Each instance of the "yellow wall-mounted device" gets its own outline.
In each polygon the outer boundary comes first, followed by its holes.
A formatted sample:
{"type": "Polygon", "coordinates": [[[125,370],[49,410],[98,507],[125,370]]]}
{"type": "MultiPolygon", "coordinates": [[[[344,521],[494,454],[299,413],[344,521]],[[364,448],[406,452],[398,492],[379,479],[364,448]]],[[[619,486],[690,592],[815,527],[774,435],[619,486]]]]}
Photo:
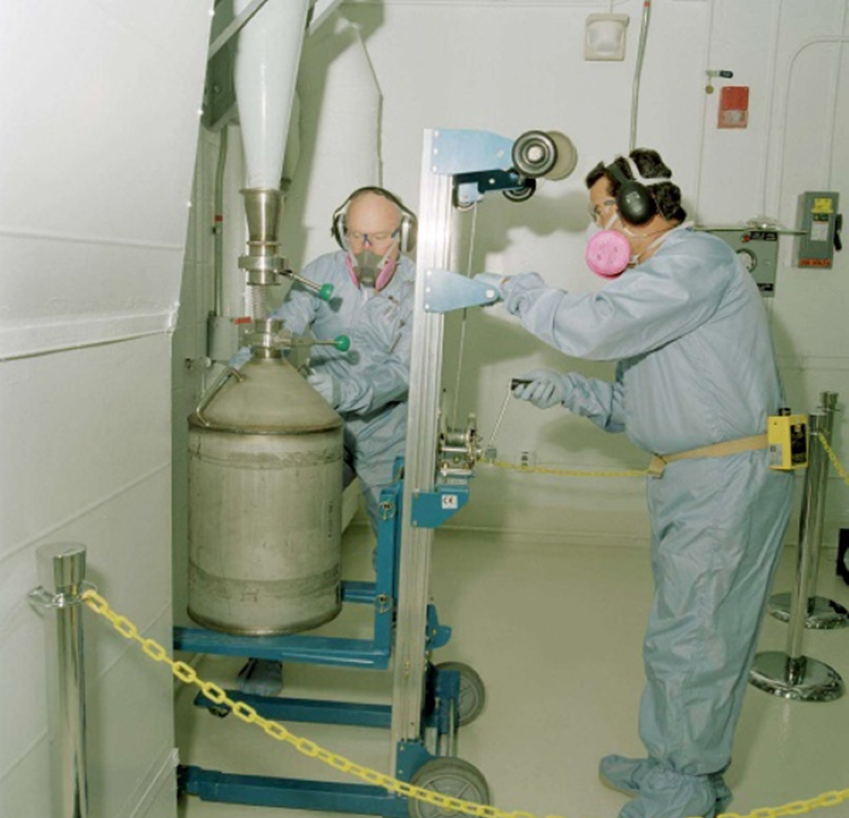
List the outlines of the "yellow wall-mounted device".
{"type": "Polygon", "coordinates": [[[789,470],[808,466],[808,448],[807,415],[791,415],[789,408],[781,408],[777,416],[768,416],[768,443],[770,455],[770,467],[779,470],[789,470]]]}

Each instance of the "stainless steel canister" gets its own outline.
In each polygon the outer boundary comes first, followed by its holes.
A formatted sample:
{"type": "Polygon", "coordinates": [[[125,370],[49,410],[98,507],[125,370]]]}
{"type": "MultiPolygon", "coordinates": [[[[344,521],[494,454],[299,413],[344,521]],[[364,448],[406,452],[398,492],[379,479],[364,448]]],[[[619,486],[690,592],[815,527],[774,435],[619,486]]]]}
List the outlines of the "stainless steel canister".
{"type": "Polygon", "coordinates": [[[188,613],[199,625],[237,634],[264,635],[292,633],[313,628],[335,617],[341,609],[341,505],[343,437],[342,420],[284,358],[252,359],[189,419],[189,570],[188,613]]]}

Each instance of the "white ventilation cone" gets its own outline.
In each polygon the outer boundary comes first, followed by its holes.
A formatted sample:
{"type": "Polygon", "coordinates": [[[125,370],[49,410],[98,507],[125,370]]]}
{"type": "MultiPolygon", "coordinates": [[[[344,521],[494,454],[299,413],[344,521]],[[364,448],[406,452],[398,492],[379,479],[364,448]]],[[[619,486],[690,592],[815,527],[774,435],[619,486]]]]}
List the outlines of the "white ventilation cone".
{"type": "MultiPolygon", "coordinates": [[[[254,292],[256,304],[253,314],[262,318],[266,286],[275,285],[280,274],[286,271],[286,261],[279,253],[278,235],[282,203],[280,188],[284,156],[302,44],[310,0],[268,0],[240,32],[234,68],[234,75],[247,177],[244,194],[249,233],[248,254],[239,257],[239,266],[248,273],[248,284],[262,286],[263,290],[254,292]]],[[[234,9],[240,15],[248,5],[248,0],[236,0],[234,9]]]]}
{"type": "MultiPolygon", "coordinates": [[[[234,68],[234,77],[247,173],[247,187],[251,189],[279,189],[292,104],[310,0],[268,0],[240,32],[234,68]]],[[[234,9],[238,15],[249,5],[250,0],[235,0],[234,9]]]]}

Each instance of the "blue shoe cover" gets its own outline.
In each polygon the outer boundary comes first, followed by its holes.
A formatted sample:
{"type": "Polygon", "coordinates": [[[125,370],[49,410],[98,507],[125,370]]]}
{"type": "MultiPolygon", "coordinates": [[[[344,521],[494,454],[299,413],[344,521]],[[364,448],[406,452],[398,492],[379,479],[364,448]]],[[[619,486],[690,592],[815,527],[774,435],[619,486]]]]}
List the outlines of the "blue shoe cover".
{"type": "Polygon", "coordinates": [[[714,787],[716,795],[716,816],[724,812],[732,801],[732,792],[725,783],[723,776],[718,773],[710,776],[710,779],[714,787]]]}
{"type": "Polygon", "coordinates": [[[719,794],[710,776],[694,776],[677,773],[658,766],[642,778],[638,795],[627,803],[619,813],[619,818],[714,818],[718,814],[717,807],[719,794]]]}
{"type": "MultiPolygon", "coordinates": [[[[628,795],[635,796],[639,794],[641,783],[645,778],[658,764],[654,759],[646,758],[632,758],[616,755],[609,755],[601,759],[599,766],[599,776],[603,784],[610,788],[628,795]]],[[[717,773],[707,776],[714,788],[716,799],[715,811],[717,815],[725,811],[732,799],[732,792],[727,786],[721,773],[717,773]]]]}
{"type": "Polygon", "coordinates": [[[603,783],[610,788],[631,796],[637,795],[640,789],[640,783],[651,770],[656,766],[657,762],[649,758],[630,758],[618,755],[609,755],[602,758],[599,764],[599,777],[603,783]]]}
{"type": "Polygon", "coordinates": [[[239,672],[237,677],[239,690],[248,694],[271,697],[278,696],[283,690],[282,673],[282,662],[275,660],[250,659],[239,672]]]}

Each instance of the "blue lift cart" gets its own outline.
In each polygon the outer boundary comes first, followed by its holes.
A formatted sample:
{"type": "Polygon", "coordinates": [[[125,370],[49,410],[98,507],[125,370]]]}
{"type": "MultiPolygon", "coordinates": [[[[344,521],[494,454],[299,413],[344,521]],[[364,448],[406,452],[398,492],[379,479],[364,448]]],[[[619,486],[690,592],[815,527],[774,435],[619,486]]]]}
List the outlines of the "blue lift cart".
{"type": "MultiPolygon", "coordinates": [[[[174,648],[183,651],[375,670],[387,670],[391,657],[398,584],[398,560],[403,481],[400,462],[396,470],[397,481],[381,493],[381,515],[375,559],[375,582],[342,581],[342,603],[370,605],[373,610],[373,633],[371,639],[300,635],[276,636],[238,636],[205,629],[174,628],[174,648]]],[[[472,765],[451,756],[458,727],[475,719],[483,709],[485,693],[481,679],[470,667],[454,661],[436,665],[428,661],[422,716],[423,732],[419,739],[397,746],[396,777],[450,796],[463,792],[466,798],[489,804],[489,791],[485,779],[472,765]]],[[[226,773],[193,766],[181,766],[178,778],[179,790],[210,801],[392,816],[420,815],[427,806],[390,793],[380,787],[355,783],[347,784],[226,773]]],[[[391,705],[262,696],[227,690],[229,699],[250,705],[264,718],[284,722],[307,722],[390,729],[391,705]]],[[[439,623],[435,606],[429,604],[426,619],[426,653],[448,643],[452,629],[439,623]]],[[[223,718],[230,708],[212,702],[201,693],[196,696],[195,705],[223,718]]],[[[451,488],[449,505],[456,510],[466,504],[467,488],[458,486],[451,488]]],[[[444,519],[443,513],[434,514],[427,502],[421,512],[421,524],[444,519]]]]}
{"type": "MultiPolygon", "coordinates": [[[[485,699],[481,677],[461,663],[432,664],[431,652],[448,641],[451,629],[440,624],[429,598],[430,553],[434,530],[465,505],[480,443],[471,421],[466,431],[440,430],[443,313],[495,302],[499,294],[486,284],[452,272],[452,213],[474,207],[488,192],[499,191],[511,201],[522,202],[534,194],[537,178],[561,179],[573,171],[577,159],[569,138],[555,132],[529,131],[514,141],[484,131],[425,130],[422,159],[416,281],[410,372],[408,423],[403,473],[381,496],[384,519],[379,523],[375,582],[342,582],[343,603],[372,605],[374,612],[373,638],[365,640],[301,635],[274,637],[243,637],[197,629],[175,628],[174,645],[176,650],[357,668],[388,669],[392,658],[393,689],[391,706],[261,697],[228,690],[231,699],[251,704],[263,717],[280,720],[381,727],[389,729],[392,749],[390,774],[402,781],[449,796],[489,805],[489,788],[482,774],[472,765],[454,756],[456,729],[479,715],[485,699]]],[[[417,818],[434,818],[445,813],[439,807],[367,784],[346,784],[231,774],[183,766],[179,778],[179,790],[211,800],[260,805],[417,818]]],[[[219,706],[200,695],[195,703],[214,712],[219,706]]]]}

